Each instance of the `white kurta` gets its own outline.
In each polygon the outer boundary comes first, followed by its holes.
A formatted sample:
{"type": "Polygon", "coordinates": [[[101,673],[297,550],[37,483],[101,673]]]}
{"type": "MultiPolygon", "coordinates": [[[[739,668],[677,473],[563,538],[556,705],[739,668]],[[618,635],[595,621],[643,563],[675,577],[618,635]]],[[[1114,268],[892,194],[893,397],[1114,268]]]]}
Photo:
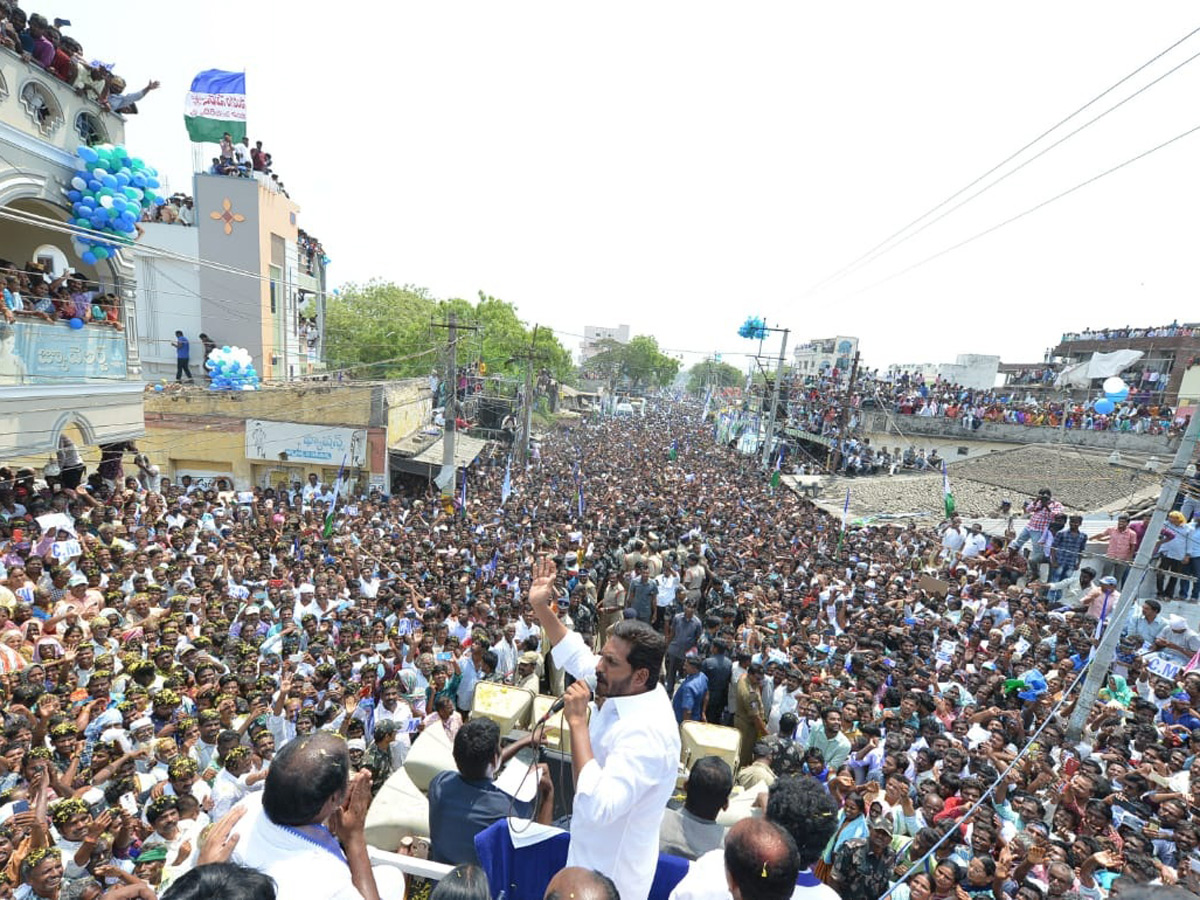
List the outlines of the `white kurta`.
{"type": "MultiPolygon", "coordinates": [[[[670,701],[661,685],[643,694],[607,699],[590,720],[589,731],[594,758],[581,770],[576,786],[567,865],[597,869],[612,878],[623,900],[646,900],[657,867],[660,827],[665,808],[674,788],[680,757],[680,737],[670,701]]],[[[593,675],[598,659],[573,631],[552,650],[555,664],[580,679],[593,675]]]]}

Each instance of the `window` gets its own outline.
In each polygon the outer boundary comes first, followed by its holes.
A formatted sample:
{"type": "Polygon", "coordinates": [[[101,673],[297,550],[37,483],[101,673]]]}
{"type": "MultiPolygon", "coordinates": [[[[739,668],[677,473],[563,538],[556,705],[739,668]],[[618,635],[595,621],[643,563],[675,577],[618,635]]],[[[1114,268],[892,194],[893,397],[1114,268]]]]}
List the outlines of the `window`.
{"type": "Polygon", "coordinates": [[[99,119],[87,111],[82,111],[75,118],[75,130],[82,142],[89,146],[107,142],[108,135],[99,119]]]}
{"type": "Polygon", "coordinates": [[[20,94],[20,102],[33,122],[44,136],[51,136],[63,122],[63,115],[60,107],[49,89],[37,81],[29,80],[22,88],[20,94]]]}

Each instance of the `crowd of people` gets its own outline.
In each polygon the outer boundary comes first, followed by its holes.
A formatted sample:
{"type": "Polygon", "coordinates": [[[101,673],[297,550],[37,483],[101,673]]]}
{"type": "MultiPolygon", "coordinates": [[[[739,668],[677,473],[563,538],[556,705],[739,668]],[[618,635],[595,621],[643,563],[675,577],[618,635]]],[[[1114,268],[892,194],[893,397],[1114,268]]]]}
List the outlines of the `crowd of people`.
{"type": "Polygon", "coordinates": [[[164,204],[148,206],[143,212],[141,221],[158,223],[179,225],[189,227],[195,225],[194,201],[192,197],[188,195],[177,193],[168,198],[164,204]]]}
{"type": "Polygon", "coordinates": [[[65,325],[76,319],[83,325],[93,325],[122,330],[120,298],[99,284],[88,280],[70,268],[57,277],[47,271],[45,265],[35,261],[19,267],[11,261],[0,259],[0,277],[3,281],[3,319],[9,326],[17,326],[22,321],[60,322],[65,325]]]}
{"type": "Polygon", "coordinates": [[[238,141],[234,141],[231,134],[226,132],[219,142],[219,152],[208,168],[208,174],[234,177],[253,178],[271,190],[278,191],[289,197],[282,181],[274,171],[272,154],[263,150],[263,141],[256,141],[252,148],[248,135],[238,141]]]}
{"type": "Polygon", "coordinates": [[[1191,337],[1197,333],[1193,325],[1181,325],[1176,321],[1169,325],[1149,328],[1136,328],[1129,326],[1122,328],[1093,330],[1089,328],[1077,333],[1063,333],[1061,342],[1122,340],[1150,338],[1191,337]]]}
{"type": "MultiPolygon", "coordinates": [[[[366,860],[361,823],[370,799],[431,727],[450,738],[463,782],[441,794],[487,791],[501,750],[495,725],[470,714],[475,686],[491,679],[564,694],[577,731],[587,733],[587,661],[595,649],[599,728],[588,746],[603,774],[579,770],[569,862],[602,870],[627,900],[646,896],[645,846],[693,860],[676,898],[728,897],[725,877],[772,899],[834,891],[845,900],[876,900],[892,887],[901,899],[1096,900],[1149,883],[1200,889],[1199,775],[1200,673],[1186,670],[1200,635],[1152,599],[1114,623],[1120,579],[1081,569],[1074,543],[1057,541],[1055,501],[1039,496],[1020,535],[984,535],[953,520],[939,531],[899,525],[850,527],[790,491],[776,490],[751,461],[718,444],[694,407],[661,403],[644,417],[588,420],[548,435],[527,471],[510,471],[498,457],[468,469],[467,502],[449,510],[425,490],[358,494],[315,482],[224,493],[125,472],[132,445],[110,445],[94,473],[76,457],[45,473],[0,469],[0,664],[5,672],[0,743],[0,866],[6,887],[43,900],[191,886],[225,858],[272,875],[284,896],[385,896],[366,860]],[[606,728],[644,728],[673,788],[678,752],[661,714],[731,726],[741,733],[737,771],[715,756],[693,761],[682,807],[664,809],[670,791],[624,795],[606,781],[615,749],[603,743],[606,728]],[[1065,728],[1102,625],[1126,634],[1102,696],[1077,736],[1065,728]],[[715,818],[737,791],[765,791],[765,816],[727,830],[715,818]]],[[[441,815],[431,839],[434,858],[470,867],[471,837],[487,824],[480,815],[441,815]]],[[[1135,545],[1117,524],[1114,560],[1135,545]]]]}
{"type": "Polygon", "coordinates": [[[137,113],[136,103],[160,85],[157,81],[151,81],[140,91],[128,91],[125,79],[115,74],[113,64],[85,57],[81,43],[63,31],[71,22],[57,17],[51,21],[39,13],[28,15],[12,0],[3,0],[0,4],[0,45],[22,56],[26,61],[37,65],[81,95],[92,98],[102,109],[127,115],[137,113]]]}

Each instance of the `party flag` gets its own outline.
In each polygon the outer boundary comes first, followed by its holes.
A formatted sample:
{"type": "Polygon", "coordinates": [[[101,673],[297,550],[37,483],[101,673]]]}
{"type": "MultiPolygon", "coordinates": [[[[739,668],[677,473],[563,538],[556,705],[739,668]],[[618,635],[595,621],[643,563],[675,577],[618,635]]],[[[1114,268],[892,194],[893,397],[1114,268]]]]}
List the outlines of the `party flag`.
{"type": "Polygon", "coordinates": [[[235,143],[246,136],[245,72],[231,72],[214,69],[202,71],[194,78],[185,99],[185,121],[191,142],[220,142],[224,133],[228,132],[235,143]]]}
{"type": "Polygon", "coordinates": [[[328,508],[322,536],[327,539],[332,535],[334,526],[334,517],[335,511],[342,486],[346,460],[345,454],[339,468],[333,499],[328,508]]]}
{"type": "Polygon", "coordinates": [[[501,488],[501,507],[505,504],[512,492],[511,475],[511,453],[507,461],[501,488]]]}
{"type": "Polygon", "coordinates": [[[842,545],[848,517],[848,513],[850,502],[850,488],[847,489],[841,521],[841,526],[839,534],[838,551],[840,553],[842,545]]]}
{"type": "Polygon", "coordinates": [[[945,513],[947,519],[951,518],[955,512],[955,502],[954,497],[951,491],[945,459],[942,463],[943,489],[943,494],[945,513]]]}

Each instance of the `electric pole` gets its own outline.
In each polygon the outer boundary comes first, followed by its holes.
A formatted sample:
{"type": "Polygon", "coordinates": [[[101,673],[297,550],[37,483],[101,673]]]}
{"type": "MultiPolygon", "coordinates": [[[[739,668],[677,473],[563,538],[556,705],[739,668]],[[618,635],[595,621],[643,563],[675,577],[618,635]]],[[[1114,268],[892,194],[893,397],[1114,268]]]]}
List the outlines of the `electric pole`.
{"type": "Polygon", "coordinates": [[[774,441],[774,429],[783,373],[785,362],[785,356],[789,330],[785,328],[782,332],[782,337],[775,378],[768,412],[766,436],[762,453],[761,464],[764,470],[769,467],[771,451],[774,441]]]}
{"type": "Polygon", "coordinates": [[[836,473],[844,453],[845,432],[849,414],[849,406],[852,390],[856,379],[859,360],[859,354],[856,350],[852,363],[846,388],[844,392],[839,418],[838,445],[832,452],[832,471],[836,473]]]}
{"type": "Polygon", "coordinates": [[[532,421],[533,394],[534,384],[534,366],[543,357],[535,349],[539,325],[535,324],[532,332],[529,350],[520,355],[526,362],[524,397],[523,423],[521,436],[517,449],[518,461],[523,467],[528,462],[532,421]]]}
{"type": "MultiPolygon", "coordinates": [[[[446,397],[443,412],[444,421],[442,467],[439,477],[441,497],[453,497],[455,492],[455,467],[456,421],[458,413],[457,396],[457,344],[459,327],[456,313],[452,311],[448,313],[446,324],[433,323],[434,327],[445,327],[448,331],[448,339],[445,377],[446,397]],[[446,478],[448,472],[450,477],[446,478]]],[[[463,326],[464,330],[477,330],[477,326],[463,326]]]]}
{"type": "Polygon", "coordinates": [[[1124,581],[1129,588],[1128,593],[1123,593],[1116,607],[1106,618],[1104,631],[1091,661],[1088,673],[1068,725],[1068,735],[1073,740],[1077,740],[1103,686],[1131,606],[1137,601],[1136,595],[1149,569],[1163,526],[1172,507],[1194,452],[1200,432],[1200,416],[1194,412],[1163,482],[1163,487],[1149,523],[1145,529],[1135,560],[1124,581]]]}

